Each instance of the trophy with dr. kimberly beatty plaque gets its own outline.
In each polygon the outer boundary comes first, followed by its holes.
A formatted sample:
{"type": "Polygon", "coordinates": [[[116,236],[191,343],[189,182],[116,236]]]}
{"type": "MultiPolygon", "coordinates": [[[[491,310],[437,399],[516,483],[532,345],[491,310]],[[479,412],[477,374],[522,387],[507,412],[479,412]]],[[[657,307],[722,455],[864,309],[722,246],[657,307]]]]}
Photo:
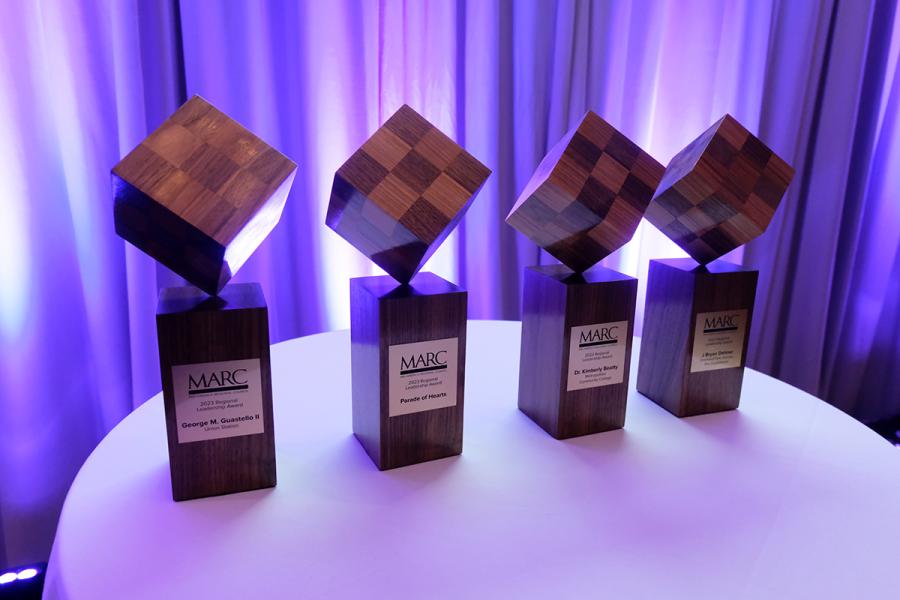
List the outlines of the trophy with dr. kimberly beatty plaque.
{"type": "Polygon", "coordinates": [[[565,438],[621,428],[624,424],[628,386],[637,280],[625,274],[593,265],[631,240],[664,170],[660,164],[594,112],[588,112],[574,129],[568,132],[542,161],[506,219],[509,223],[564,264],[527,267],[524,277],[518,407],[555,438],[565,438]]]}
{"type": "Polygon", "coordinates": [[[795,172],[791,167],[730,115],[725,115],[672,159],[644,216],[693,258],[650,260],[637,386],[637,390],[679,417],[738,408],[758,275],[757,271],[716,259],[763,233],[774,214],[795,172]]]}
{"type": "Polygon", "coordinates": [[[175,501],[275,486],[276,476],[267,306],[259,283],[227,284],[232,277],[278,222],[297,169],[293,162],[200,97],[192,97],[112,169],[116,233],[196,286],[164,288],[160,293],[157,311],[157,328],[173,496],[175,501]]]}
{"type": "Polygon", "coordinates": [[[467,292],[432,273],[416,273],[460,220],[491,171],[408,106],[404,105],[379,128],[336,172],[326,218],[327,225],[391,275],[353,278],[350,282],[352,386],[352,418],[354,434],[377,467],[382,470],[459,454],[462,450],[467,292]]]}

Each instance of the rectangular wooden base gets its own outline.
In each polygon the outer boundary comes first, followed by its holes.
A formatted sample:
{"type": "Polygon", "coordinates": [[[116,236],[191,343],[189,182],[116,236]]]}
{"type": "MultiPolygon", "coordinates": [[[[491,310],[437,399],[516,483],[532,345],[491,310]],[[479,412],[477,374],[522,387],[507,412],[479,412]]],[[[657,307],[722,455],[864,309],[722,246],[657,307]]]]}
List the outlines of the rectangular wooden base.
{"type": "Polygon", "coordinates": [[[353,433],[378,468],[383,470],[460,454],[462,449],[467,303],[467,292],[431,273],[419,273],[408,285],[401,285],[389,276],[353,278],[350,283],[353,433]]]}
{"type": "Polygon", "coordinates": [[[164,397],[173,499],[184,500],[269,487],[276,485],[276,471],[267,306],[259,283],[226,285],[218,296],[209,296],[195,287],[166,288],[161,291],[157,311],[157,323],[161,373],[164,397]]]}
{"type": "Polygon", "coordinates": [[[559,439],[623,428],[625,418],[637,283],[635,278],[598,266],[582,274],[576,274],[563,265],[529,267],[525,270],[522,337],[519,374],[518,407],[552,436],[559,439]]]}
{"type": "Polygon", "coordinates": [[[758,275],[757,271],[723,261],[715,261],[703,267],[691,259],[650,260],[646,302],[637,383],[637,390],[675,415],[681,417],[734,409],[739,405],[744,367],[758,275]]]}

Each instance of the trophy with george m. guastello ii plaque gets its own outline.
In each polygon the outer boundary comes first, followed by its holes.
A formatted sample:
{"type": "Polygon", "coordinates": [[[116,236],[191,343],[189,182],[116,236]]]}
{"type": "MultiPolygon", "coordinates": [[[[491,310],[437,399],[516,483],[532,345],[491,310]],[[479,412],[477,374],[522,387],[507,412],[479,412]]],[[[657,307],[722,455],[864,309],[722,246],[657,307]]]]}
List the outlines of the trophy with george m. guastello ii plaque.
{"type": "Polygon", "coordinates": [[[199,96],[192,97],[112,169],[116,233],[194,285],[161,289],[156,316],[173,498],[183,500],[275,486],[276,473],[267,305],[259,283],[227,284],[231,278],[278,223],[297,168],[294,163],[199,96]]]}
{"type": "Polygon", "coordinates": [[[326,218],[326,224],[390,275],[357,278],[350,280],[352,400],[352,432],[380,471],[462,453],[467,301],[467,291],[429,272],[416,274],[464,214],[491,171],[408,106],[404,105],[379,128],[336,172],[326,218]]]}
{"type": "Polygon", "coordinates": [[[689,254],[691,258],[650,260],[637,386],[637,390],[678,417],[683,417],[738,408],[759,272],[718,258],[764,233],[792,178],[795,170],[731,116],[727,114],[671,159],[645,217],[689,254]]]}
{"type": "Polygon", "coordinates": [[[625,417],[637,283],[637,279],[604,267],[591,267],[631,239],[662,175],[663,167],[615,128],[591,111],[548,152],[505,220],[564,264],[527,267],[524,277],[518,407],[552,436],[561,439],[622,428],[625,417]]]}

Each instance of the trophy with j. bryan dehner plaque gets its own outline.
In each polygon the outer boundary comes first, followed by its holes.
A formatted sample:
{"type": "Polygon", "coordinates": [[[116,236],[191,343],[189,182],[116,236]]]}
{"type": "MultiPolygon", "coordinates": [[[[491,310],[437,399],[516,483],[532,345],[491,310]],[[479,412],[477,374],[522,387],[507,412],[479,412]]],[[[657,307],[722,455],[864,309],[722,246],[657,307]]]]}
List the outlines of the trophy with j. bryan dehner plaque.
{"type": "Polygon", "coordinates": [[[664,170],[663,166],[594,112],[588,112],[574,129],[568,132],[544,158],[505,220],[564,264],[527,267],[524,277],[518,407],[555,438],[565,438],[622,428],[625,417],[637,283],[637,279],[603,267],[590,267],[631,240],[664,170]]]}
{"type": "Polygon", "coordinates": [[[695,415],[738,408],[758,275],[757,271],[717,259],[763,233],[774,214],[795,172],[790,166],[730,115],[726,115],[672,158],[644,217],[679,245],[691,258],[650,260],[637,385],[637,390],[678,417],[695,415]]]}
{"type": "Polygon", "coordinates": [[[279,221],[297,165],[200,97],[193,96],[111,170],[116,233],[196,286],[164,288],[160,293],[156,318],[173,498],[182,500],[275,486],[276,475],[267,305],[259,283],[227,283],[279,221]]]}
{"type": "Polygon", "coordinates": [[[352,389],[352,422],[354,434],[377,467],[382,470],[460,454],[462,449],[467,292],[432,273],[416,273],[460,220],[491,171],[408,106],[404,105],[379,128],[336,172],[326,218],[327,225],[391,275],[353,278],[350,284],[352,389]]]}

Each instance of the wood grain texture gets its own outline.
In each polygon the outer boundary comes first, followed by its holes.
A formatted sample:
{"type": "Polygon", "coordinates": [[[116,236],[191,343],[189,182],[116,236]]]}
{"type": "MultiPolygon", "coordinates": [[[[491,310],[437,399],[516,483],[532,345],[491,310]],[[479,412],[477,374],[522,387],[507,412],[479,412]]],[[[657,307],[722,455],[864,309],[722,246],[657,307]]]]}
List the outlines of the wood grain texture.
{"type": "Polygon", "coordinates": [[[699,263],[705,264],[748,242],[765,231],[794,174],[794,169],[727,113],[671,160],[646,212],[646,218],[681,247],[699,263]]]}
{"type": "Polygon", "coordinates": [[[353,432],[378,468],[382,470],[457,455],[462,453],[467,302],[467,292],[431,273],[419,273],[409,285],[399,285],[392,278],[385,276],[355,278],[350,281],[353,432]],[[390,417],[388,393],[389,378],[388,353],[391,345],[450,338],[458,338],[457,405],[390,417]]]}
{"type": "Polygon", "coordinates": [[[491,171],[412,109],[405,104],[392,116],[340,167],[335,176],[325,223],[401,283],[408,282],[454,228],[489,175],[491,171]]]}
{"type": "Polygon", "coordinates": [[[296,164],[200,97],[193,96],[112,169],[115,226],[119,235],[208,293],[215,294],[227,283],[278,222],[296,171],[296,164]]]}
{"type": "Polygon", "coordinates": [[[161,375],[163,388],[173,497],[176,501],[268,487],[276,485],[276,470],[267,306],[259,283],[227,285],[218,297],[210,297],[194,287],[165,288],[161,291],[157,312],[157,322],[161,375]],[[185,443],[178,443],[172,366],[236,360],[260,359],[264,433],[185,443]]]}
{"type": "Polygon", "coordinates": [[[528,267],[525,271],[522,336],[520,360],[518,407],[553,437],[560,439],[600,432],[624,427],[637,285],[637,279],[599,266],[582,274],[576,274],[563,265],[528,267]],[[625,354],[624,380],[620,383],[567,392],[571,328],[580,326],[626,321],[628,325],[625,354]]]}
{"type": "Polygon", "coordinates": [[[677,416],[683,417],[738,408],[758,277],[758,272],[723,261],[716,261],[704,267],[689,259],[650,260],[637,386],[638,391],[677,416]],[[740,366],[700,372],[690,372],[697,315],[702,313],[747,310],[740,366]]]}
{"type": "Polygon", "coordinates": [[[557,143],[542,161],[507,217],[507,222],[574,271],[584,271],[629,241],[633,235],[664,172],[663,166],[595,113],[588,111],[579,124],[557,143]]]}

